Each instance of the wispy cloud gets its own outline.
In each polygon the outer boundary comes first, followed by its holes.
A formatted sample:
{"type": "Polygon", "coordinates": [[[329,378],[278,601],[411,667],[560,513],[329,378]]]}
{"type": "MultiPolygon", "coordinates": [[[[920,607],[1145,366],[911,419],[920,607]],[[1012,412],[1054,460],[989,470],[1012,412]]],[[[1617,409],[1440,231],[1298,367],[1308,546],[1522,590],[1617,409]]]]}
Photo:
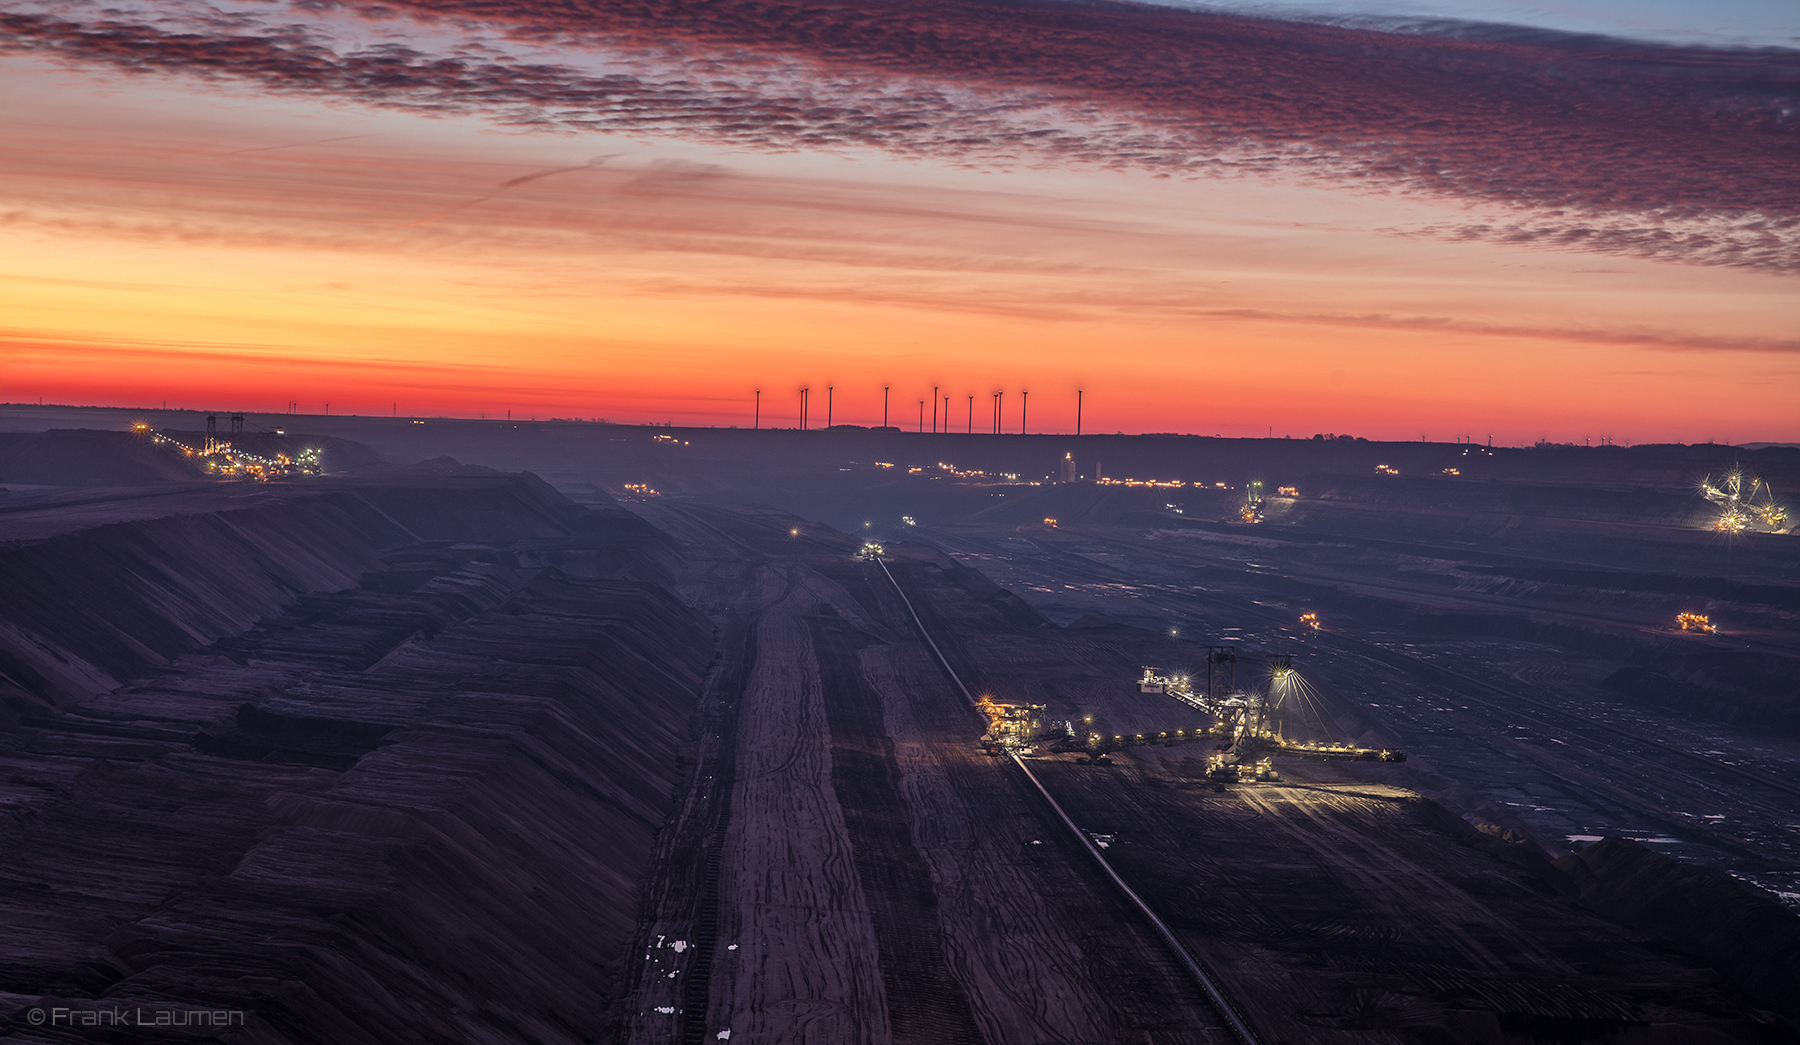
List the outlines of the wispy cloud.
{"type": "Polygon", "coordinates": [[[0,14],[0,47],[138,71],[176,73],[430,113],[475,113],[512,126],[659,135],[766,150],[874,149],[970,166],[1086,164],[1186,177],[1278,174],[1362,190],[1407,192],[1466,201],[1475,209],[1467,223],[1426,225],[1403,233],[1792,273],[1800,269],[1800,53],[1672,47],[1520,31],[1502,38],[1388,33],[1121,4],[896,3],[759,0],[526,3],[522,0],[440,0],[369,5],[303,0],[228,10],[171,5],[137,11],[75,3],[0,14]]]}
{"type": "Polygon", "coordinates": [[[1786,338],[1707,336],[1678,331],[1642,329],[1601,329],[1567,326],[1531,326],[1485,322],[1455,317],[1382,313],[1313,312],[1234,308],[1230,309],[1186,309],[1185,314],[1196,318],[1327,325],[1333,327],[1357,327],[1404,331],[1437,331],[1499,338],[1581,344],[1616,345],[1672,351],[1711,352],[1750,352],[1800,354],[1800,339],[1786,338]]]}

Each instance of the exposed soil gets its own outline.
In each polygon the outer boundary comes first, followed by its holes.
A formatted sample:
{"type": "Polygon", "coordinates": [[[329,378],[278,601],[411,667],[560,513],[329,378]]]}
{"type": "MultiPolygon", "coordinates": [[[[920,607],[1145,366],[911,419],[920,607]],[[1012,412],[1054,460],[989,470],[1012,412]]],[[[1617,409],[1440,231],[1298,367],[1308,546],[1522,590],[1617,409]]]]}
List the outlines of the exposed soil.
{"type": "MultiPolygon", "coordinates": [[[[930,659],[878,571],[850,560],[851,543],[774,514],[665,506],[647,510],[663,525],[713,529],[715,552],[691,560],[696,591],[753,563],[761,599],[719,611],[756,616],[755,664],[740,700],[729,847],[744,847],[719,886],[719,942],[709,959],[705,1040],[726,1029],[759,1040],[956,1041],[964,1003],[986,1041],[1224,1041],[1229,1037],[1160,947],[1003,763],[973,752],[977,721],[930,659]],[[953,992],[930,959],[931,932],[893,939],[894,895],[912,898],[912,918],[935,917],[953,992]],[[867,822],[876,813],[905,822],[936,897],[924,898],[908,845],[867,822]],[[871,745],[870,693],[879,694],[885,741],[871,745]]],[[[1137,748],[1107,769],[1047,755],[1033,765],[1082,828],[1109,837],[1114,864],[1228,984],[1254,1025],[1272,1041],[1634,1041],[1645,1033],[1752,1041],[1793,1032],[1712,966],[1585,909],[1546,858],[1528,843],[1500,841],[1419,793],[1323,764],[1284,764],[1284,782],[1219,789],[1205,780],[1195,748],[1137,748]]],[[[935,639],[972,687],[1048,705],[1050,718],[1091,716],[1119,730],[1175,725],[1174,702],[1138,694],[1129,682],[1142,655],[1164,640],[1129,628],[1060,629],[946,556],[898,547],[893,567],[935,639]]],[[[674,987],[699,959],[657,941],[695,941],[679,897],[669,896],[648,940],[631,1040],[692,1040],[694,998],[674,987]]]]}
{"type": "Polygon", "coordinates": [[[5,1032],[25,1041],[163,1040],[156,1031],[30,1025],[30,1008],[227,1007],[249,1015],[219,1041],[1226,1043],[1233,1035],[1184,966],[1012,764],[975,745],[983,724],[946,675],[900,596],[969,687],[1108,734],[1192,733],[1205,715],[1132,684],[1144,665],[1202,673],[1206,645],[1235,645],[1244,685],[1269,653],[1292,654],[1310,690],[1278,718],[1288,735],[1407,749],[1402,765],[1281,760],[1279,782],[1215,784],[1195,744],[1144,744],[1096,766],[1038,749],[1028,763],[1055,801],[1220,984],[1263,1042],[1799,1042],[1789,984],[1800,901],[1800,838],[1791,768],[1800,758],[1800,562],[1789,534],[1710,535],[1690,475],[1751,457],[1781,484],[1800,476],[1793,453],[1722,448],[1558,448],[1497,452],[1439,445],[1161,439],[1068,442],[1123,469],[1248,472],[1303,488],[1250,526],[1232,522],[1242,490],[1015,484],[998,473],[1051,467],[1056,438],[919,440],[896,432],[758,433],[334,418],[329,433],[418,466],[360,461],[354,473],[282,484],[193,482],[131,458],[78,464],[96,482],[125,467],[131,490],[66,484],[6,494],[0,526],[0,1006],[5,1032]],[[1718,634],[1673,631],[1679,611],[1711,612],[1718,634]],[[854,555],[866,536],[884,540],[890,574],[854,555]]]}

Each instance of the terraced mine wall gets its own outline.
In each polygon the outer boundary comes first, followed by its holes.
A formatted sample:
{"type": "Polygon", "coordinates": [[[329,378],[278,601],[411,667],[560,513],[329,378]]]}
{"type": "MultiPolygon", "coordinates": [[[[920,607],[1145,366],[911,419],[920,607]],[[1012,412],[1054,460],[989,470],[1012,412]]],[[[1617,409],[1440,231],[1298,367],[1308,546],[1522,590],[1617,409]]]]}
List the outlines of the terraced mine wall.
{"type": "Polygon", "coordinates": [[[488,474],[419,475],[340,484],[252,508],[108,524],[6,548],[6,581],[38,577],[38,603],[4,602],[15,634],[28,628],[89,670],[22,704],[0,742],[0,924],[0,1024],[13,1041],[93,1042],[94,1027],[28,1023],[28,1010],[242,1012],[242,1026],[182,1039],[288,1042],[595,1041],[609,1036],[649,860],[692,742],[689,717],[713,654],[712,628],[656,581],[677,558],[670,539],[625,512],[584,510],[529,477],[488,474]],[[72,562],[97,554],[108,560],[67,581],[72,562]]]}
{"type": "Polygon", "coordinates": [[[208,483],[207,494],[180,513],[87,526],[35,540],[0,543],[0,698],[14,713],[42,704],[58,707],[115,687],[225,636],[238,634],[307,593],[345,590],[383,568],[382,551],[424,541],[516,544],[532,563],[586,576],[630,575],[652,580],[666,579],[679,554],[672,541],[626,511],[582,509],[533,476],[479,472],[428,477],[400,474],[298,486],[239,508],[232,488],[208,483]]]}
{"type": "Polygon", "coordinates": [[[224,636],[242,632],[306,592],[335,591],[355,586],[364,573],[381,569],[380,550],[414,540],[411,533],[363,499],[346,493],[329,493],[246,509],[121,522],[0,549],[0,669],[16,707],[28,696],[57,708],[112,688],[224,636]]]}

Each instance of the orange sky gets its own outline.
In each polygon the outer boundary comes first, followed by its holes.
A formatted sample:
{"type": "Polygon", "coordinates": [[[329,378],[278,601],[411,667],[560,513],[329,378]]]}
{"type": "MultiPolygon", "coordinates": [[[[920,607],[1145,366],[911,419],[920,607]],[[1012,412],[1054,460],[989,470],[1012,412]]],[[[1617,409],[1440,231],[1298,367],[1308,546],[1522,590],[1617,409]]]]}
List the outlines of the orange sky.
{"type": "Polygon", "coordinates": [[[304,412],[556,416],[749,425],[753,388],[763,388],[763,424],[793,424],[799,386],[811,385],[815,424],[834,385],[837,421],[880,423],[882,385],[892,385],[893,421],[911,426],[933,383],[952,399],[959,429],[974,394],[977,431],[989,422],[989,393],[1004,388],[1009,431],[1028,388],[1032,431],[1073,429],[1074,389],[1085,388],[1087,430],[1449,438],[1800,441],[1800,302],[1792,277],[1491,242],[1456,242],[1432,230],[1498,214],[1455,203],[1265,178],[1185,180],[1101,169],[979,169],[858,152],[762,154],[666,139],[502,131],[473,118],[435,118],[200,90],[179,81],[65,70],[17,57],[0,59],[0,150],[0,400],[278,411],[297,400],[304,412]]]}

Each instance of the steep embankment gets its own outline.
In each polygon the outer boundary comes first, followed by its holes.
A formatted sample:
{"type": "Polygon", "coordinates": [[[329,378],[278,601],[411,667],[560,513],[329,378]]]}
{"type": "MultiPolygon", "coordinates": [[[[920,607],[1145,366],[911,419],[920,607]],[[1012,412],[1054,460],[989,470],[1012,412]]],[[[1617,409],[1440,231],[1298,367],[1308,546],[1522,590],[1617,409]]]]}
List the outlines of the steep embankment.
{"type": "Polygon", "coordinates": [[[206,472],[193,460],[125,432],[82,429],[66,429],[32,433],[0,433],[0,484],[90,487],[124,487],[204,480],[206,472]]]}
{"type": "Polygon", "coordinates": [[[0,548],[0,692],[19,711],[34,703],[62,706],[114,687],[224,636],[241,632],[306,593],[353,587],[363,573],[380,568],[379,550],[410,541],[414,536],[361,497],[330,490],[248,508],[122,522],[0,548]]]}
{"type": "Polygon", "coordinates": [[[1794,989],[1800,982],[1800,917],[1763,893],[1717,871],[1682,864],[1627,838],[1611,837],[1555,862],[1584,904],[1621,923],[1659,937],[1711,962],[1751,996],[1790,1018],[1800,1017],[1800,996],[1794,989]]]}
{"type": "Polygon", "coordinates": [[[53,596],[26,620],[59,654],[142,674],[109,692],[31,709],[0,745],[0,924],[29,929],[0,938],[0,1017],[26,1041],[89,1041],[92,1029],[26,1025],[27,1009],[241,1010],[250,1040],[276,1042],[589,1041],[604,1037],[636,915],[636,893],[682,766],[696,690],[712,655],[711,627],[648,578],[666,572],[677,550],[668,538],[625,512],[583,510],[529,477],[466,473],[337,484],[233,512],[189,513],[104,526],[12,547],[46,577],[99,549],[115,564],[83,575],[83,592],[53,596]],[[185,615],[159,653],[144,643],[157,606],[184,614],[186,598],[223,603],[243,616],[277,603],[248,629],[215,607],[185,615]],[[202,584],[194,578],[219,544],[244,547],[202,584]],[[123,620],[79,612],[82,604],[134,606],[123,620]],[[209,631],[236,630],[198,649],[209,631]]]}
{"type": "MultiPolygon", "coordinates": [[[[396,474],[380,478],[332,480],[258,491],[248,506],[239,506],[242,487],[215,485],[184,501],[174,514],[95,523],[43,539],[0,542],[0,699],[16,714],[43,705],[60,706],[105,691],[280,611],[304,593],[344,590],[382,566],[381,551],[420,541],[530,544],[531,565],[556,566],[578,576],[665,580],[678,553],[671,540],[627,512],[580,508],[535,477],[464,468],[447,475],[396,474]]],[[[7,520],[25,531],[32,520],[7,520]]]]}

